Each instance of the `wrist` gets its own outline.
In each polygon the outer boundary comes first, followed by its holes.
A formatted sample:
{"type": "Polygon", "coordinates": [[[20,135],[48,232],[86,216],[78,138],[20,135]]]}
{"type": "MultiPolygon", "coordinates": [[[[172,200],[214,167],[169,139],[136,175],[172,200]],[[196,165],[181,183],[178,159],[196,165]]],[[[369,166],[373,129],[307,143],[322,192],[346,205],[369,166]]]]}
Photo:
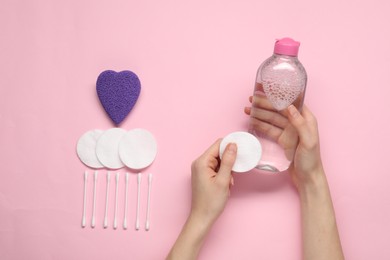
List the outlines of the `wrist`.
{"type": "Polygon", "coordinates": [[[203,218],[198,217],[191,212],[191,213],[187,219],[179,236],[169,254],[167,259],[197,259],[197,256],[205,238],[211,226],[207,223],[201,220],[203,218]]]}
{"type": "Polygon", "coordinates": [[[187,220],[186,224],[194,228],[199,234],[203,234],[207,233],[212,226],[214,222],[215,221],[213,221],[201,214],[199,214],[193,211],[192,210],[187,220]]]}
{"type": "Polygon", "coordinates": [[[201,217],[196,215],[191,212],[191,213],[187,219],[182,231],[182,237],[186,237],[186,241],[188,241],[188,245],[193,249],[196,251],[200,251],[199,250],[202,245],[204,240],[210,229],[212,225],[211,223],[204,221],[201,217]]]}
{"type": "Polygon", "coordinates": [[[307,175],[309,176],[304,179],[306,180],[301,181],[298,186],[298,192],[302,200],[303,199],[309,197],[310,197],[321,194],[324,192],[328,192],[328,184],[327,182],[325,173],[322,167],[321,167],[307,175]]]}

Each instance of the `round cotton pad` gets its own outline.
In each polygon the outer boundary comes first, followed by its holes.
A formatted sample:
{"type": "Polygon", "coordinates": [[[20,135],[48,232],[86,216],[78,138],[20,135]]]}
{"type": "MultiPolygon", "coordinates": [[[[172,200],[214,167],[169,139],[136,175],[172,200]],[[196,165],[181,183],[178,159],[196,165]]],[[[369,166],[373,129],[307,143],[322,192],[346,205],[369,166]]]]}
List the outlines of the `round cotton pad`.
{"type": "Polygon", "coordinates": [[[124,167],[124,165],[120,159],[118,149],[119,143],[121,139],[126,132],[124,129],[118,128],[111,128],[103,133],[100,137],[97,142],[96,149],[96,153],[97,157],[102,164],[106,167],[112,169],[118,169],[124,167]]]}
{"type": "Polygon", "coordinates": [[[154,160],[156,156],[157,152],[157,144],[155,139],[152,134],[148,131],[143,129],[134,129],[127,132],[123,137],[119,145],[119,151],[120,157],[123,163],[128,167],[132,169],[139,170],[148,167],[154,160]]]}
{"type": "Polygon", "coordinates": [[[79,159],[86,165],[92,168],[96,168],[96,169],[104,167],[97,158],[95,150],[96,146],[96,142],[103,132],[102,130],[92,130],[85,133],[79,138],[76,149],[79,159]]]}
{"type": "Polygon", "coordinates": [[[262,153],[262,148],[260,143],[256,137],[251,134],[247,132],[233,132],[225,137],[222,141],[220,145],[219,154],[221,159],[226,146],[230,143],[235,143],[237,146],[237,157],[232,170],[235,172],[246,172],[251,170],[256,167],[260,160],[262,153]]]}

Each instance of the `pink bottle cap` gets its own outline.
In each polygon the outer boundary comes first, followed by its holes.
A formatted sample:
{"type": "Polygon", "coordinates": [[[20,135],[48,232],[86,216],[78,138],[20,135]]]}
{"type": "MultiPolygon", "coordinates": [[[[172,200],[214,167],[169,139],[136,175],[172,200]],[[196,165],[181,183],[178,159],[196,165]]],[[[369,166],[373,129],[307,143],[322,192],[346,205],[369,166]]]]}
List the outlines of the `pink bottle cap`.
{"type": "Polygon", "coordinates": [[[297,56],[300,44],[300,42],[295,41],[292,39],[287,37],[276,41],[275,44],[274,49],[274,53],[277,54],[292,56],[297,56]]]}

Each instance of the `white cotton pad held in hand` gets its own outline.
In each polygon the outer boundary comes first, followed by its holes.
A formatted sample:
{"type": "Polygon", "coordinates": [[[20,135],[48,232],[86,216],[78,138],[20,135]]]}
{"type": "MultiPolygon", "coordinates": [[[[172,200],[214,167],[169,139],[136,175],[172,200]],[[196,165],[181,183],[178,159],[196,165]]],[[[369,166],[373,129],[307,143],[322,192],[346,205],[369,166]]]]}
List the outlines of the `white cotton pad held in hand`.
{"type": "Polygon", "coordinates": [[[123,137],[119,145],[119,151],[120,157],[123,163],[128,167],[132,169],[139,170],[148,167],[154,160],[156,156],[157,152],[157,144],[155,139],[152,134],[148,131],[143,129],[134,129],[127,132],[123,137]]]}
{"type": "Polygon", "coordinates": [[[262,152],[262,148],[260,143],[256,137],[251,134],[247,132],[233,132],[225,137],[222,141],[220,145],[219,154],[221,159],[226,147],[230,143],[235,143],[237,146],[237,157],[232,170],[235,172],[246,172],[251,170],[257,166],[261,158],[262,152]]]}
{"type": "Polygon", "coordinates": [[[96,149],[96,153],[97,157],[102,164],[106,167],[112,169],[118,169],[124,167],[124,165],[120,159],[118,149],[119,143],[123,136],[127,132],[123,129],[119,128],[112,128],[105,131],[100,137],[97,142],[96,149]]]}
{"type": "Polygon", "coordinates": [[[83,134],[78,141],[76,151],[77,149],[77,154],[80,160],[86,165],[92,168],[99,169],[97,168],[102,168],[104,167],[97,158],[95,150],[97,141],[103,132],[102,130],[92,130],[83,134]]]}

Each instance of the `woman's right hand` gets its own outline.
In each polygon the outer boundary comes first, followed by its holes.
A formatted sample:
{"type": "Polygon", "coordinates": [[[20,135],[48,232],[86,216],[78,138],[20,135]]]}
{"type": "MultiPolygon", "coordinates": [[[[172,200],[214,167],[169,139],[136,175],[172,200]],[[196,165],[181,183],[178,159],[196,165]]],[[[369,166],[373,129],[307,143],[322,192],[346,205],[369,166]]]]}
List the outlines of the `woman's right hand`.
{"type": "Polygon", "coordinates": [[[317,121],[315,117],[308,108],[304,105],[301,113],[292,105],[290,105],[287,110],[287,114],[289,121],[298,133],[299,139],[295,153],[293,162],[289,170],[294,183],[299,190],[304,187],[304,185],[312,183],[315,178],[324,174],[320,152],[320,147],[318,130],[317,121]]]}
{"type": "Polygon", "coordinates": [[[289,169],[292,179],[298,190],[305,184],[310,182],[316,176],[323,173],[320,151],[319,138],[316,118],[304,104],[301,114],[295,106],[291,105],[286,109],[278,112],[267,99],[264,94],[258,94],[249,98],[253,107],[245,107],[245,113],[251,116],[250,121],[251,127],[255,130],[267,136],[279,144],[285,150],[285,155],[292,163],[289,169]]]}

